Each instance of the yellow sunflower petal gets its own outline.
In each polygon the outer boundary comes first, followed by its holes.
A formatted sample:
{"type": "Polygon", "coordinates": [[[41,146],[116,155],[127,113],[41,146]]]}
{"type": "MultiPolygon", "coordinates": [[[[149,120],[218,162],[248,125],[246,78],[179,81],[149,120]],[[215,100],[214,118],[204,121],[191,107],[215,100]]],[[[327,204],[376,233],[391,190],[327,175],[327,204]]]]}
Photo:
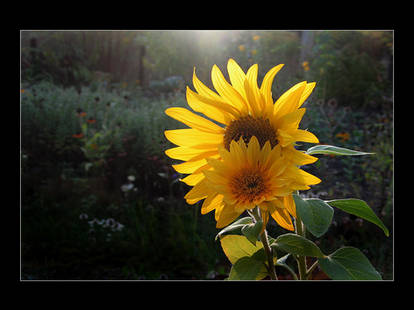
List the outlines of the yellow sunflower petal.
{"type": "Polygon", "coordinates": [[[195,114],[188,110],[184,108],[178,107],[171,107],[173,108],[168,108],[165,112],[167,115],[187,125],[192,128],[211,133],[222,134],[224,133],[224,129],[212,122],[200,116],[195,114]]]}
{"type": "Polygon", "coordinates": [[[317,137],[312,133],[306,130],[297,129],[294,134],[293,136],[296,141],[306,142],[313,143],[319,143],[319,141],[317,137]]]}
{"type": "Polygon", "coordinates": [[[222,98],[216,93],[210,89],[201,82],[196,75],[195,71],[195,67],[194,69],[193,74],[193,83],[194,87],[198,93],[199,94],[202,96],[207,97],[207,98],[215,101],[221,103],[226,103],[224,99],[222,98]]]}
{"type": "Polygon", "coordinates": [[[275,125],[276,128],[288,128],[297,129],[299,125],[299,124],[303,117],[306,111],[306,109],[305,108],[301,108],[285,115],[283,117],[279,118],[276,124],[275,125]]]}
{"type": "Polygon", "coordinates": [[[284,205],[287,210],[290,214],[296,218],[296,206],[292,195],[287,196],[283,197],[284,205]]]}
{"type": "Polygon", "coordinates": [[[279,64],[267,72],[263,80],[261,85],[260,90],[264,97],[266,104],[266,106],[272,109],[273,109],[273,104],[272,93],[271,88],[272,90],[272,85],[274,78],[284,65],[285,64],[279,64]]]}
{"type": "Polygon", "coordinates": [[[230,146],[230,153],[232,154],[233,160],[233,164],[238,165],[242,164],[242,163],[246,162],[247,158],[246,157],[247,155],[245,151],[244,153],[241,145],[244,143],[243,139],[240,139],[238,143],[233,140],[231,141],[230,146]]]}
{"type": "Polygon", "coordinates": [[[260,146],[258,141],[256,137],[254,136],[252,136],[249,143],[247,151],[247,160],[251,166],[256,166],[258,161],[260,157],[260,146]]]}
{"type": "Polygon", "coordinates": [[[288,131],[282,129],[278,129],[277,132],[277,139],[281,146],[284,147],[297,141],[293,135],[288,131]]]}
{"type": "Polygon", "coordinates": [[[188,204],[194,204],[199,201],[207,197],[211,192],[211,190],[207,184],[206,180],[203,180],[192,188],[184,197],[186,200],[188,204]]]}
{"type": "Polygon", "coordinates": [[[293,231],[294,231],[294,227],[290,216],[288,212],[284,209],[276,208],[275,209],[271,214],[271,215],[278,224],[282,227],[288,230],[293,231]]]}
{"type": "Polygon", "coordinates": [[[246,79],[244,83],[245,92],[252,116],[256,117],[260,117],[264,114],[265,110],[264,111],[265,105],[264,98],[262,94],[259,90],[257,84],[257,79],[258,67],[256,63],[255,65],[251,66],[248,71],[246,75],[246,79]]]}
{"type": "Polygon", "coordinates": [[[228,103],[234,107],[240,114],[240,112],[244,114],[247,110],[247,106],[245,101],[241,95],[226,81],[222,73],[218,67],[214,65],[211,72],[211,77],[214,87],[217,91],[226,101],[228,103]]]}
{"type": "Polygon", "coordinates": [[[302,94],[298,104],[298,108],[300,107],[309,96],[312,92],[316,85],[316,83],[314,82],[307,84],[305,89],[302,94]]]}
{"type": "Polygon", "coordinates": [[[178,172],[184,174],[188,174],[192,173],[202,166],[206,164],[207,163],[206,159],[200,159],[202,160],[192,161],[187,161],[183,163],[174,165],[171,166],[178,172]]]}
{"type": "Polygon", "coordinates": [[[203,132],[196,129],[177,129],[175,130],[166,130],[164,133],[167,139],[171,142],[177,145],[182,146],[190,147],[198,145],[203,145],[207,149],[211,149],[217,147],[223,143],[223,134],[215,134],[203,132]]]}
{"type": "Polygon", "coordinates": [[[235,117],[232,113],[229,113],[226,109],[224,105],[220,105],[219,101],[214,101],[210,98],[201,96],[192,91],[188,86],[186,92],[186,97],[188,105],[195,111],[202,113],[209,118],[218,122],[226,125],[230,123],[235,117]]]}
{"type": "Polygon", "coordinates": [[[296,183],[307,185],[314,185],[320,183],[321,181],[319,178],[293,165],[292,165],[287,168],[285,172],[291,176],[293,180],[294,179],[296,183]]]}
{"type": "Polygon", "coordinates": [[[298,83],[291,88],[282,95],[276,102],[274,106],[274,115],[276,119],[277,119],[289,113],[294,111],[297,107],[302,94],[306,86],[306,81],[298,83]]]}
{"type": "Polygon", "coordinates": [[[222,228],[233,222],[238,216],[244,212],[244,210],[240,211],[239,210],[235,210],[227,205],[224,205],[220,211],[217,216],[217,221],[216,228],[222,228]]]}
{"type": "Polygon", "coordinates": [[[217,185],[227,185],[228,181],[227,178],[226,178],[219,174],[215,171],[205,170],[203,173],[208,181],[211,183],[209,184],[214,186],[217,185]]]}
{"type": "Polygon", "coordinates": [[[201,173],[195,173],[191,174],[186,177],[182,179],[179,180],[184,183],[190,186],[194,186],[204,179],[205,178],[204,174],[200,172],[201,173]]]}
{"type": "Polygon", "coordinates": [[[246,78],[245,74],[239,65],[233,59],[229,59],[227,66],[227,68],[229,75],[230,81],[232,85],[239,93],[245,100],[247,100],[244,88],[244,82],[246,78]]]}
{"type": "Polygon", "coordinates": [[[208,149],[196,149],[188,147],[183,146],[179,146],[179,147],[170,148],[165,151],[165,154],[171,158],[185,161],[190,160],[196,158],[200,156],[208,156],[211,154],[217,153],[217,149],[216,148],[208,149]]]}
{"type": "Polygon", "coordinates": [[[206,214],[210,212],[223,204],[223,195],[216,193],[214,193],[206,198],[201,208],[201,212],[202,214],[206,214]]]}
{"type": "Polygon", "coordinates": [[[313,163],[317,161],[318,159],[319,158],[304,153],[304,152],[297,150],[292,146],[287,146],[289,147],[284,148],[284,153],[291,161],[293,163],[296,165],[300,166],[313,163]]]}

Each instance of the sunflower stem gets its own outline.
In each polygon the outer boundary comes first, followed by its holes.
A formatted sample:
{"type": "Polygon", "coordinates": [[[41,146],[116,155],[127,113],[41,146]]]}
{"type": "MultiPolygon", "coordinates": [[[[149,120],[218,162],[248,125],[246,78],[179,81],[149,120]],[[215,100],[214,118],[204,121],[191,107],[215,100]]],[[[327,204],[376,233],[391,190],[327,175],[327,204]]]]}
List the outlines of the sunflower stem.
{"type": "MultiPolygon", "coordinates": [[[[266,229],[264,229],[262,233],[260,235],[260,239],[263,245],[263,246],[266,256],[268,264],[268,269],[270,277],[273,280],[278,280],[277,275],[275,270],[275,266],[273,260],[273,254],[268,242],[268,238],[266,229]]],[[[249,214],[257,221],[261,219],[261,218],[258,207],[255,207],[249,214]]]]}
{"type": "MultiPolygon", "coordinates": [[[[306,264],[306,257],[304,256],[297,256],[297,260],[299,273],[299,279],[301,280],[305,280],[307,275],[306,273],[307,269],[306,264]]],[[[295,225],[296,234],[301,235],[299,236],[305,237],[305,228],[302,221],[298,214],[296,214],[295,225]]]]}

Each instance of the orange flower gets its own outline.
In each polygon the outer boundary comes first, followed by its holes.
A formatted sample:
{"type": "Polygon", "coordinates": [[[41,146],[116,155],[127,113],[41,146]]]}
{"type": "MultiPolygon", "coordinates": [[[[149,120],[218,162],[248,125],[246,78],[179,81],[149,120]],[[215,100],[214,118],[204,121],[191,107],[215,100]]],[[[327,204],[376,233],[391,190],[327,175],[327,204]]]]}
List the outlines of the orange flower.
{"type": "Polygon", "coordinates": [[[238,47],[241,52],[245,51],[245,46],[243,45],[239,45],[238,47]]]}
{"type": "Polygon", "coordinates": [[[347,132],[342,132],[337,134],[336,133],[336,137],[342,140],[342,142],[344,142],[350,139],[350,134],[347,132]]]}
{"type": "Polygon", "coordinates": [[[96,122],[96,120],[91,117],[86,121],[91,124],[92,124],[96,122]]]}
{"type": "Polygon", "coordinates": [[[85,112],[80,108],[79,107],[76,111],[78,117],[82,117],[86,116],[86,112],[85,112]]]}
{"type": "Polygon", "coordinates": [[[254,41],[256,41],[260,39],[260,36],[258,35],[256,35],[252,37],[254,41]]]}
{"type": "Polygon", "coordinates": [[[78,133],[80,134],[73,134],[72,137],[77,138],[79,139],[83,137],[83,133],[78,133]]]}
{"type": "Polygon", "coordinates": [[[302,64],[304,71],[309,71],[310,70],[309,63],[308,61],[304,61],[302,64]]]}

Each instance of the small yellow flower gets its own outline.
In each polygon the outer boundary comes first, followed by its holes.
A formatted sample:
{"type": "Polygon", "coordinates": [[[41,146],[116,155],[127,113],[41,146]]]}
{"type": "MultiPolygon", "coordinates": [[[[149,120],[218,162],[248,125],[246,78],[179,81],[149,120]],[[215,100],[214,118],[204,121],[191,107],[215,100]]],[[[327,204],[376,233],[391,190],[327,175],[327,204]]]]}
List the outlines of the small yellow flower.
{"type": "Polygon", "coordinates": [[[252,37],[254,41],[256,41],[260,39],[260,36],[259,35],[255,35],[252,37]]]}
{"type": "Polygon", "coordinates": [[[257,50],[255,49],[254,48],[251,52],[251,53],[253,56],[257,54],[257,50]]]}
{"type": "Polygon", "coordinates": [[[239,45],[238,47],[241,52],[245,51],[245,46],[243,45],[239,45]]]}

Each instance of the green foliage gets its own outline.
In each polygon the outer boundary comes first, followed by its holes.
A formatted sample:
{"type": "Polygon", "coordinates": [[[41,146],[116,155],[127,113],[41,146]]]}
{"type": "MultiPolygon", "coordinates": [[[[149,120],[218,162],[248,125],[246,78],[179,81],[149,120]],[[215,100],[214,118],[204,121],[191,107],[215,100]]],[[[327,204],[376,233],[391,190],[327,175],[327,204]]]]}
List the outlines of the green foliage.
{"type": "Polygon", "coordinates": [[[369,153],[356,151],[340,147],[328,145],[317,145],[310,148],[306,151],[307,154],[312,155],[320,154],[335,155],[358,156],[361,155],[367,155],[372,154],[374,153],[369,153]]]}
{"type": "Polygon", "coordinates": [[[244,225],[241,229],[242,234],[254,245],[255,245],[258,239],[260,234],[263,227],[263,220],[262,222],[261,220],[254,223],[244,225]]]}
{"type": "Polygon", "coordinates": [[[316,257],[320,258],[325,256],[321,251],[317,245],[311,241],[301,236],[296,234],[288,233],[289,234],[284,234],[277,237],[271,245],[272,248],[279,249],[291,254],[296,255],[305,256],[316,257]]]}
{"type": "Polygon", "coordinates": [[[242,234],[242,229],[247,225],[252,224],[253,221],[251,217],[244,217],[242,218],[241,218],[229,225],[224,228],[216,235],[215,240],[219,239],[218,238],[228,234],[242,234]]]}
{"type": "Polygon", "coordinates": [[[387,237],[389,236],[389,232],[383,223],[372,210],[364,201],[357,199],[340,199],[327,201],[325,202],[331,206],[332,206],[359,217],[373,223],[382,228],[384,232],[387,237]]]}
{"type": "Polygon", "coordinates": [[[267,276],[267,272],[265,264],[265,257],[262,243],[257,241],[256,246],[244,236],[234,235],[226,235],[220,239],[221,246],[225,254],[232,264],[228,280],[260,280],[267,276]]]}
{"type": "Polygon", "coordinates": [[[323,271],[334,280],[380,280],[382,279],[379,273],[374,268],[369,261],[361,251],[352,247],[346,247],[339,249],[327,257],[317,259],[323,271]]]}
{"type": "Polygon", "coordinates": [[[326,233],[331,223],[333,216],[334,211],[327,203],[322,200],[318,199],[302,199],[297,195],[293,195],[294,200],[296,205],[296,210],[301,219],[306,226],[306,227],[315,237],[319,237],[326,233]]]}
{"type": "Polygon", "coordinates": [[[365,106],[374,101],[379,103],[384,104],[383,99],[380,94],[386,92],[389,97],[391,94],[391,81],[387,79],[388,69],[383,62],[385,58],[389,63],[392,56],[392,32],[373,32],[351,31],[323,31],[315,33],[315,43],[312,51],[313,57],[310,64],[312,77],[320,83],[320,89],[324,94],[324,98],[337,98],[340,104],[346,104],[355,107],[359,104],[365,106]]]}

